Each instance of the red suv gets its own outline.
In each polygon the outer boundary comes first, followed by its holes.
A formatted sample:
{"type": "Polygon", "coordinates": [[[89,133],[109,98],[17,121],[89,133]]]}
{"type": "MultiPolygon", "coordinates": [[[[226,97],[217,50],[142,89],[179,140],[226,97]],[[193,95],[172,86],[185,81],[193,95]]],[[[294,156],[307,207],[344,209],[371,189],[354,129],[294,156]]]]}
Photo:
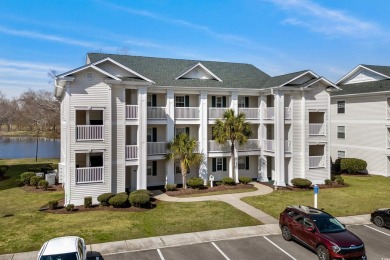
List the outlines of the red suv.
{"type": "Polygon", "coordinates": [[[293,239],[314,250],[317,254],[320,260],[339,259],[367,259],[366,257],[364,244],[361,239],[351,232],[346,229],[338,220],[329,214],[321,210],[315,208],[303,206],[288,206],[280,215],[279,223],[282,233],[283,238],[288,241],[293,239]]]}

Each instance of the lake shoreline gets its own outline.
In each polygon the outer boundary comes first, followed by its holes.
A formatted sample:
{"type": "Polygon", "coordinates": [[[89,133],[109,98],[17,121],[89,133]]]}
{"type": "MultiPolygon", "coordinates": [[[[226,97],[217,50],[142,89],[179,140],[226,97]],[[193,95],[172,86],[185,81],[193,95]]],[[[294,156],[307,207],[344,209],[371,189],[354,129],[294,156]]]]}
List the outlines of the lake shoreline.
{"type": "MultiPolygon", "coordinates": [[[[9,131],[11,132],[4,131],[0,131],[0,138],[3,137],[37,137],[37,135],[36,131],[9,131]]],[[[38,137],[41,138],[46,138],[56,140],[60,140],[60,135],[56,133],[50,132],[41,132],[43,133],[39,133],[38,137]]]]}

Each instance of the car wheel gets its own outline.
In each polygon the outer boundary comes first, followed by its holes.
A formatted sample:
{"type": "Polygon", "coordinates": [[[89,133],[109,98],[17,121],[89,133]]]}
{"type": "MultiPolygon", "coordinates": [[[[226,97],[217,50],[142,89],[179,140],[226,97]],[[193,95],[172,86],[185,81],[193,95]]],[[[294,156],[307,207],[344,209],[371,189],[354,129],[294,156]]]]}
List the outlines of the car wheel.
{"type": "Polygon", "coordinates": [[[376,216],[373,221],[375,225],[377,225],[379,227],[383,227],[384,225],[384,221],[382,217],[380,216],[376,216]]]}
{"type": "Polygon", "coordinates": [[[329,257],[329,253],[326,247],[322,245],[321,245],[317,247],[317,253],[319,260],[327,260],[331,259],[329,257]]]}
{"type": "Polygon", "coordinates": [[[292,238],[291,233],[288,227],[289,226],[283,226],[282,229],[282,234],[283,238],[287,241],[290,241],[292,238]]]}

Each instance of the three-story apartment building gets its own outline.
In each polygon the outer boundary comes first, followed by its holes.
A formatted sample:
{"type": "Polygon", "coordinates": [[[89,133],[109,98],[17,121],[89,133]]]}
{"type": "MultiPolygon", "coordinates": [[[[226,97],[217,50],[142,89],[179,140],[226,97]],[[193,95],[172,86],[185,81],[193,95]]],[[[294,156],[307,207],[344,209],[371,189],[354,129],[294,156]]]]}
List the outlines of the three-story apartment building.
{"type": "Polygon", "coordinates": [[[329,117],[330,99],[329,92],[338,87],[309,70],[271,77],[252,65],[237,63],[187,60],[90,53],[87,57],[86,65],[57,76],[55,82],[55,95],[61,102],[61,161],[59,165],[60,177],[65,186],[65,203],[82,204],[84,196],[92,196],[96,202],[97,196],[105,192],[119,192],[176,183],[181,184],[182,179],[177,162],[165,161],[166,145],[176,134],[185,132],[199,140],[199,151],[205,155],[201,165],[190,169],[189,177],[202,177],[206,182],[212,174],[216,180],[233,174],[233,167],[237,168],[239,176],[247,176],[260,181],[274,180],[279,187],[289,184],[291,179],[296,177],[307,178],[316,183],[321,183],[330,177],[329,117]],[[212,131],[215,119],[221,118],[225,110],[230,108],[243,113],[251,124],[253,134],[247,143],[237,148],[238,162],[235,166],[230,165],[229,144],[221,145],[213,140],[212,131]]]}
{"type": "Polygon", "coordinates": [[[370,174],[376,174],[386,176],[390,176],[390,66],[359,65],[346,75],[340,79],[337,84],[342,90],[332,93],[331,101],[331,155],[333,160],[346,157],[364,159],[367,163],[367,169],[370,174]]]}

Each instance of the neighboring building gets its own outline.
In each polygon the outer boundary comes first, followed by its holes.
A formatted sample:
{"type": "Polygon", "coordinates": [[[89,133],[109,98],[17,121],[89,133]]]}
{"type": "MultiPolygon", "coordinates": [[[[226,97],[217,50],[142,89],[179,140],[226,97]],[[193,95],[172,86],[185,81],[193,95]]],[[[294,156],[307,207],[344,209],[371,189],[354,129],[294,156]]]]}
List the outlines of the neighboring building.
{"type": "Polygon", "coordinates": [[[336,84],[343,90],[332,93],[331,100],[331,152],[332,160],[342,157],[355,158],[364,159],[367,163],[367,169],[370,174],[374,174],[390,176],[390,66],[359,65],[346,75],[339,80],[336,84]]]}
{"type": "Polygon", "coordinates": [[[290,183],[290,179],[298,177],[307,178],[316,183],[321,183],[330,177],[329,117],[330,101],[329,90],[337,88],[334,84],[308,70],[275,77],[271,77],[252,65],[226,62],[200,61],[90,53],[84,66],[57,76],[55,82],[55,95],[61,102],[61,161],[59,166],[60,178],[65,184],[65,203],[82,204],[84,196],[92,196],[95,202],[97,196],[105,192],[119,192],[181,182],[180,168],[173,162],[165,161],[166,145],[177,133],[186,132],[199,139],[199,150],[206,156],[200,167],[191,167],[189,177],[199,176],[206,180],[212,175],[218,180],[225,176],[232,176],[232,169],[229,165],[230,158],[229,145],[218,145],[212,138],[212,128],[216,118],[221,118],[227,107],[246,114],[247,121],[251,123],[253,134],[246,144],[238,147],[237,169],[240,176],[247,176],[261,181],[274,180],[276,185],[283,186],[290,183]]]}

